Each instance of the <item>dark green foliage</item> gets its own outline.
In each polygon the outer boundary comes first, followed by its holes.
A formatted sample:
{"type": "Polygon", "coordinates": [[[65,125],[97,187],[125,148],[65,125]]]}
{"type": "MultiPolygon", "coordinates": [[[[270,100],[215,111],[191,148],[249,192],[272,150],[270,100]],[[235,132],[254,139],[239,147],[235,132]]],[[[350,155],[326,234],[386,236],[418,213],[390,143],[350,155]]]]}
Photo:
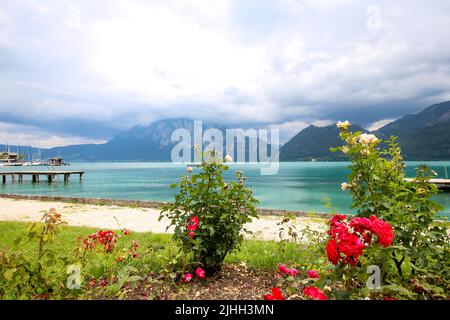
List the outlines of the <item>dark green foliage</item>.
{"type": "Polygon", "coordinates": [[[450,259],[449,240],[446,228],[438,226],[433,223],[437,212],[442,209],[439,205],[432,201],[431,197],[438,192],[437,187],[429,182],[434,173],[424,165],[416,169],[416,176],[411,182],[404,180],[405,176],[404,171],[405,164],[395,137],[391,137],[387,144],[388,148],[380,150],[379,145],[381,141],[374,136],[375,141],[368,143],[361,143],[360,132],[351,133],[346,129],[342,129],[340,135],[346,146],[333,149],[347,153],[351,161],[351,173],[348,178],[348,189],[352,195],[353,201],[352,208],[358,208],[358,216],[368,217],[374,215],[388,222],[394,229],[394,245],[384,252],[371,254],[369,262],[382,266],[386,290],[404,298],[423,298],[428,299],[445,298],[450,286],[450,274],[449,263],[450,259]]]}

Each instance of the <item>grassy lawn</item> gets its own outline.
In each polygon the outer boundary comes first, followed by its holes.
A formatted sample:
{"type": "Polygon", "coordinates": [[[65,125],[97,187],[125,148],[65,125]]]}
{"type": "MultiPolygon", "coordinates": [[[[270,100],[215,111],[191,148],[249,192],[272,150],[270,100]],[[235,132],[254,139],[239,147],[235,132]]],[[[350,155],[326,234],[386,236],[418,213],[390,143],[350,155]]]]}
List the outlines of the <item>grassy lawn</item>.
{"type": "MultiPolygon", "coordinates": [[[[278,242],[273,241],[245,240],[242,245],[240,251],[233,252],[226,257],[225,263],[241,264],[245,263],[246,266],[257,270],[267,270],[277,268],[280,263],[294,265],[300,268],[308,268],[315,264],[325,262],[325,257],[318,257],[309,250],[303,245],[291,243],[286,243],[283,245],[278,242]]],[[[149,232],[142,233],[132,232],[128,238],[123,238],[119,241],[126,241],[137,240],[141,249],[156,248],[160,257],[156,262],[157,265],[166,263],[165,257],[167,258],[177,253],[177,246],[172,242],[170,234],[157,234],[149,232]]],[[[20,222],[10,222],[0,221],[0,248],[6,247],[19,249],[32,254],[36,249],[36,242],[22,241],[19,245],[15,247],[14,240],[19,237],[25,238],[27,233],[28,223],[20,222]]],[[[63,254],[69,254],[75,250],[77,246],[77,238],[81,237],[85,237],[99,229],[94,228],[66,226],[62,228],[57,237],[50,246],[57,252],[63,254]]]]}
{"type": "MultiPolygon", "coordinates": [[[[139,270],[142,280],[130,289],[125,288],[112,294],[99,287],[89,289],[85,287],[83,295],[78,298],[87,299],[198,299],[261,299],[270,288],[277,285],[280,275],[278,271],[278,265],[284,264],[297,268],[301,272],[306,274],[306,270],[318,265],[326,263],[325,257],[316,250],[311,250],[311,246],[294,243],[283,243],[272,241],[244,240],[240,250],[229,254],[226,258],[222,271],[218,274],[203,281],[197,281],[188,285],[180,285],[178,281],[170,280],[170,273],[185,270],[175,259],[178,252],[178,248],[171,238],[170,234],[139,233],[131,232],[129,236],[118,239],[125,246],[130,245],[132,240],[138,241],[140,258],[132,262],[133,266],[139,270]]],[[[27,241],[27,231],[30,224],[21,222],[2,222],[0,224],[0,249],[8,248],[13,251],[20,251],[29,256],[36,255],[37,247],[37,241],[27,241]],[[15,245],[14,240],[20,237],[24,240],[15,245]]],[[[99,230],[94,228],[64,226],[49,246],[54,251],[56,256],[67,257],[73,262],[78,261],[75,257],[75,251],[79,244],[78,238],[83,238],[99,230]]],[[[56,269],[61,268],[57,265],[48,267],[56,269]]]]}

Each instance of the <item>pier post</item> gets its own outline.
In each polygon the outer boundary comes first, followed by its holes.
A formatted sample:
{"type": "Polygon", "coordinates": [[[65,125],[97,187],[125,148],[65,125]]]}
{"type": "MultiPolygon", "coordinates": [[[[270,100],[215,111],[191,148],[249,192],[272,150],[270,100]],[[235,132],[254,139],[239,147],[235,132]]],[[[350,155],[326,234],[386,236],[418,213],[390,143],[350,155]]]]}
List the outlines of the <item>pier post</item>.
{"type": "Polygon", "coordinates": [[[83,178],[85,172],[81,171],[66,171],[48,170],[46,171],[18,171],[6,172],[0,171],[0,183],[6,184],[8,177],[11,176],[11,180],[13,183],[17,182],[21,183],[24,182],[24,176],[31,176],[31,180],[34,184],[40,182],[40,175],[50,183],[56,182],[59,176],[64,176],[59,179],[64,179],[64,182],[68,182],[70,180],[70,176],[73,175],[79,174],[80,178],[80,182],[83,178]]]}

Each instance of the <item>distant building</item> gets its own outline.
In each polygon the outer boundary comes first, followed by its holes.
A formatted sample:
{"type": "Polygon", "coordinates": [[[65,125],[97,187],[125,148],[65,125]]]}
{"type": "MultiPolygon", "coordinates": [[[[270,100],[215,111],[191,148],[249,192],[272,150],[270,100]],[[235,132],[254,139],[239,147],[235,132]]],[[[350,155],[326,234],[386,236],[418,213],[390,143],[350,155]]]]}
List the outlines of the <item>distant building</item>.
{"type": "Polygon", "coordinates": [[[0,163],[15,163],[19,161],[19,154],[17,153],[6,152],[2,152],[1,154],[0,152],[0,163]]]}

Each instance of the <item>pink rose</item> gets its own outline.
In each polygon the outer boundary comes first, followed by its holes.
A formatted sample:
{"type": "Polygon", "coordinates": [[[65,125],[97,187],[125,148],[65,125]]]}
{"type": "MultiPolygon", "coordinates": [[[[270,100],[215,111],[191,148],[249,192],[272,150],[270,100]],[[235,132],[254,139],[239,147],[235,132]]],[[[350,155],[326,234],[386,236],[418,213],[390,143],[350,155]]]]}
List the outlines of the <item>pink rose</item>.
{"type": "Polygon", "coordinates": [[[195,272],[197,277],[201,279],[204,279],[205,277],[205,272],[202,268],[198,267],[195,272]]]}

